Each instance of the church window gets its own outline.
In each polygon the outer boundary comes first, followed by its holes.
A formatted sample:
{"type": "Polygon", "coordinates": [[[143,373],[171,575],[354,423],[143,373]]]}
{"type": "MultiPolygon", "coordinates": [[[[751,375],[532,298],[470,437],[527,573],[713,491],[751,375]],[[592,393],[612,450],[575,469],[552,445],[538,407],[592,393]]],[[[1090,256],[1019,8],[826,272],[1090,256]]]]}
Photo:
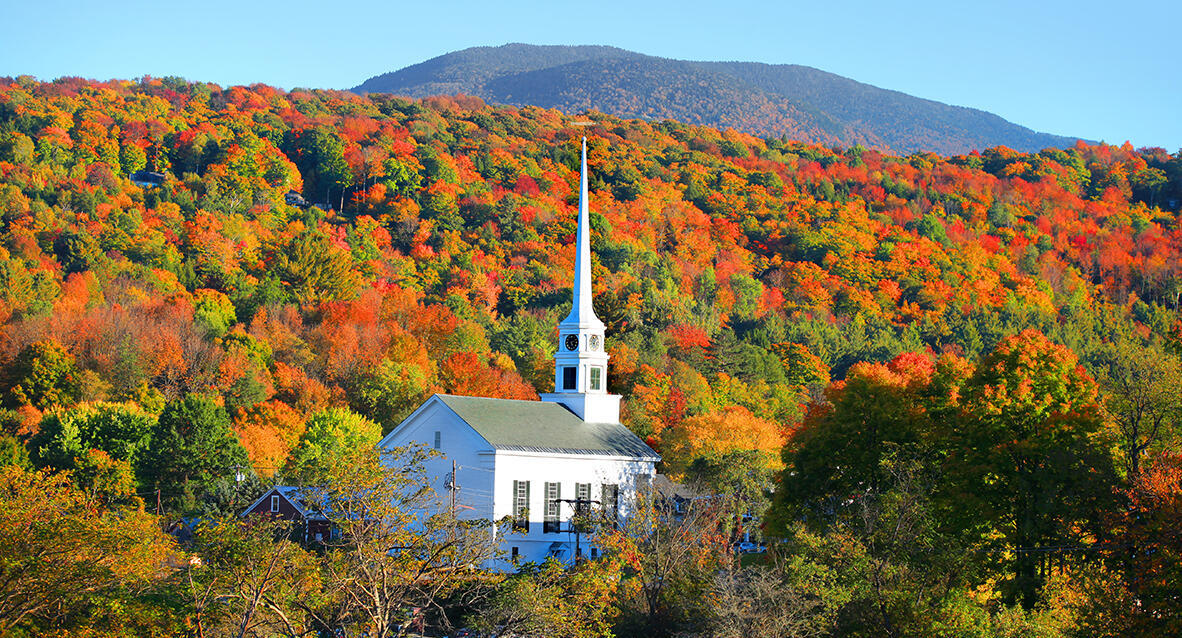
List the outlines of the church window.
{"type": "Polygon", "coordinates": [[[270,512],[275,513],[279,512],[279,495],[272,495],[270,501],[270,512]]]}
{"type": "Polygon", "coordinates": [[[519,546],[511,546],[511,560],[515,565],[518,561],[519,557],[519,546]]]}
{"type": "Polygon", "coordinates": [[[513,527],[525,533],[529,532],[529,505],[530,481],[513,481],[513,527]]]}
{"type": "Polygon", "coordinates": [[[589,384],[591,390],[600,390],[601,386],[602,368],[595,366],[590,368],[589,384]]]}
{"type": "Polygon", "coordinates": [[[591,483],[576,483],[576,512],[581,515],[587,515],[591,502],[591,483]]]}
{"type": "Polygon", "coordinates": [[[567,366],[562,368],[563,378],[563,390],[576,390],[577,368],[573,366],[567,366]]]}
{"type": "Polygon", "coordinates": [[[580,531],[585,532],[590,531],[590,522],[589,517],[591,510],[591,483],[576,483],[575,487],[576,489],[575,512],[576,518],[574,522],[580,531]]]}
{"type": "Polygon", "coordinates": [[[635,487],[638,493],[646,494],[651,490],[652,484],[651,477],[647,474],[635,474],[633,477],[635,487]]]}
{"type": "Polygon", "coordinates": [[[441,431],[434,431],[434,438],[433,447],[437,450],[441,449],[441,431]]]}
{"type": "Polygon", "coordinates": [[[615,528],[618,518],[618,485],[612,484],[604,484],[601,488],[601,507],[603,512],[604,520],[615,528]]]}
{"type": "Polygon", "coordinates": [[[556,482],[546,482],[545,487],[546,500],[545,503],[545,515],[543,527],[543,533],[556,533],[560,531],[560,520],[559,520],[561,504],[561,484],[556,482]]]}

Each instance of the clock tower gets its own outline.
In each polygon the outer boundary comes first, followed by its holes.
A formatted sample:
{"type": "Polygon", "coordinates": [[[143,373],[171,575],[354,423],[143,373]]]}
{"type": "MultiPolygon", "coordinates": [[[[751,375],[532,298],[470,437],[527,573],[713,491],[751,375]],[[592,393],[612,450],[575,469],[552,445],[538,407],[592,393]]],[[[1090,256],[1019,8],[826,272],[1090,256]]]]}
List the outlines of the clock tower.
{"type": "Polygon", "coordinates": [[[586,140],[585,136],[582,140],[582,154],[575,265],[572,308],[569,314],[558,326],[558,346],[555,358],[555,392],[540,395],[543,401],[561,403],[586,422],[605,423],[618,423],[620,396],[607,393],[607,366],[609,357],[604,350],[604,323],[594,314],[591,280],[591,265],[586,140]]]}

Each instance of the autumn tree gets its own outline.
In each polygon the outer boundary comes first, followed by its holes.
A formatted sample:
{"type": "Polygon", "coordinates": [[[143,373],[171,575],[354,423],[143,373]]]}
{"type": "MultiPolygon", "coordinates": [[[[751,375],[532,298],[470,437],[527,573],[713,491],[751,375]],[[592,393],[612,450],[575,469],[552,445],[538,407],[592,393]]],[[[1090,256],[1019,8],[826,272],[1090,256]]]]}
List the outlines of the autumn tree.
{"type": "Polygon", "coordinates": [[[527,563],[491,587],[491,591],[469,618],[470,625],[479,631],[497,635],[542,635],[566,638],[592,638],[613,636],[611,621],[613,616],[618,568],[612,561],[585,561],[571,568],[554,559],[549,559],[541,564],[527,563]]]}
{"type": "Polygon", "coordinates": [[[1119,445],[1123,454],[1123,469],[1133,480],[1140,471],[1141,458],[1152,448],[1162,443],[1173,443],[1182,433],[1182,395],[1178,392],[1182,384],[1182,364],[1176,356],[1152,347],[1141,347],[1128,341],[1113,345],[1104,352],[1098,368],[1098,380],[1103,390],[1102,404],[1105,415],[1117,425],[1120,433],[1119,445]]]}
{"type": "Polygon", "coordinates": [[[504,357],[504,367],[498,366],[495,357],[492,364],[486,363],[480,355],[474,352],[458,352],[449,356],[440,363],[440,381],[448,392],[460,395],[518,399],[531,399],[537,396],[536,391],[513,370],[508,369],[512,364],[508,357],[504,357]]]}
{"type": "Polygon", "coordinates": [[[830,372],[828,366],[809,350],[807,346],[800,344],[790,343],[788,344],[773,344],[772,350],[781,360],[785,367],[789,383],[803,389],[822,388],[830,382],[830,372]]]}
{"type": "Polygon", "coordinates": [[[1097,402],[1097,387],[1069,350],[1032,331],[1004,340],[993,352],[972,366],[954,356],[935,361],[920,355],[902,355],[889,364],[854,365],[845,381],[826,390],[830,405],[815,405],[785,449],[785,469],[768,519],[773,532],[783,533],[801,516],[815,529],[830,529],[849,519],[848,508],[889,503],[912,492],[894,495],[894,469],[901,463],[915,466],[919,476],[932,477],[922,493],[930,521],[939,521],[929,532],[944,536],[943,545],[981,546],[983,565],[1004,576],[1008,590],[1029,607],[1033,605],[1045,573],[1038,571],[1047,546],[1068,546],[1085,541],[1107,504],[1108,487],[1114,480],[1097,402]]]}
{"type": "Polygon", "coordinates": [[[742,406],[729,406],[721,411],[692,416],[663,432],[661,436],[663,456],[670,471],[679,477],[695,459],[716,457],[740,450],[755,450],[772,469],[776,464],[775,455],[783,445],[781,426],[768,420],[756,416],[742,406]]]}
{"type": "Polygon", "coordinates": [[[704,597],[716,572],[730,560],[729,535],[719,531],[725,517],[724,511],[709,499],[689,501],[680,510],[675,507],[672,493],[660,486],[641,490],[628,506],[628,514],[620,525],[602,524],[592,540],[609,559],[619,561],[623,574],[616,592],[619,617],[616,626],[620,633],[653,636],[669,636],[697,625],[708,611],[704,597]]]}
{"type": "Polygon", "coordinates": [[[99,244],[93,235],[84,231],[68,231],[58,236],[54,241],[53,248],[55,253],[66,272],[71,273],[91,270],[98,266],[104,256],[99,244]]]}
{"type": "Polygon", "coordinates": [[[381,437],[382,429],[377,423],[345,408],[326,408],[308,418],[303,432],[293,449],[283,472],[284,476],[297,480],[314,483],[331,474],[332,468],[357,454],[359,450],[373,447],[381,437]]]}
{"type": "Polygon", "coordinates": [[[358,375],[347,388],[350,406],[381,424],[385,431],[391,430],[415,409],[425,397],[430,379],[429,371],[414,361],[397,361],[384,357],[375,367],[358,375]]]}
{"type": "Polygon", "coordinates": [[[496,556],[492,521],[458,520],[431,487],[423,465],[434,453],[419,447],[389,450],[367,447],[355,451],[348,457],[326,469],[323,483],[303,490],[303,497],[311,506],[325,513],[340,535],[325,543],[327,550],[322,565],[323,588],[333,596],[317,612],[317,622],[333,631],[350,626],[377,638],[405,634],[425,610],[437,608],[440,600],[468,580],[470,572],[496,556]]]}
{"type": "Polygon", "coordinates": [[[189,561],[181,586],[189,598],[191,621],[198,635],[257,636],[305,636],[312,630],[311,619],[306,610],[314,606],[321,592],[316,557],[293,542],[287,525],[256,517],[246,520],[234,518],[203,523],[197,529],[192,548],[199,560],[189,561]]]}
{"type": "Polygon", "coordinates": [[[74,484],[91,498],[104,507],[123,506],[141,507],[144,501],[137,493],[137,483],[135,474],[131,463],[124,459],[118,459],[103,451],[90,448],[74,459],[70,476],[74,484]]]}
{"type": "Polygon", "coordinates": [[[999,538],[990,544],[1008,573],[1010,592],[1028,608],[1034,605],[1045,576],[1047,549],[1084,543],[1108,506],[1115,477],[1100,413],[1097,384],[1080,365],[1074,353],[1031,330],[1003,340],[994,351],[981,360],[963,388],[963,414],[950,435],[948,454],[944,467],[950,481],[945,495],[951,521],[970,536],[999,538]]]}
{"type": "Polygon", "coordinates": [[[77,463],[91,450],[97,450],[116,460],[125,462],[131,468],[140,468],[156,424],[156,417],[131,403],[89,403],[47,414],[42,421],[40,431],[32,446],[36,460],[40,465],[64,470],[78,467],[77,463]]]}
{"type": "Polygon", "coordinates": [[[269,401],[238,411],[234,418],[234,428],[256,471],[260,475],[270,477],[285,464],[291,451],[298,443],[305,431],[306,425],[302,415],[285,403],[278,401],[269,401]]]}
{"type": "Polygon", "coordinates": [[[75,358],[60,344],[55,341],[39,341],[22,349],[3,376],[7,397],[7,403],[12,407],[27,405],[43,410],[53,406],[70,406],[78,399],[81,383],[81,372],[76,365],[75,358]]]}
{"type": "Polygon", "coordinates": [[[67,475],[24,470],[14,465],[0,467],[0,632],[11,635],[23,629],[34,633],[73,626],[92,604],[102,604],[104,597],[142,588],[156,579],[174,551],[172,539],[161,533],[154,518],[137,509],[108,510],[82,492],[71,486],[67,475]]]}
{"type": "Polygon", "coordinates": [[[1177,605],[1178,590],[1177,583],[1182,582],[1182,533],[1178,524],[1182,517],[1182,458],[1172,452],[1150,456],[1145,467],[1134,476],[1129,487],[1123,490],[1130,506],[1112,517],[1113,536],[1117,541],[1108,553],[1114,564],[1122,566],[1130,604],[1123,610],[1129,623],[1125,630],[1130,635],[1174,635],[1182,630],[1182,613],[1177,605]]]}
{"type": "Polygon", "coordinates": [[[793,434],[783,451],[785,469],[775,496],[775,506],[770,514],[773,528],[786,525],[800,516],[805,516],[815,525],[823,527],[842,502],[859,495],[879,493],[886,481],[884,461],[890,456],[902,455],[911,459],[926,459],[934,463],[933,451],[936,420],[948,414],[947,398],[953,396],[966,373],[964,362],[951,356],[937,362],[925,355],[903,354],[886,364],[858,364],[852,367],[844,381],[832,384],[826,391],[827,404],[811,404],[802,424],[793,434]]]}

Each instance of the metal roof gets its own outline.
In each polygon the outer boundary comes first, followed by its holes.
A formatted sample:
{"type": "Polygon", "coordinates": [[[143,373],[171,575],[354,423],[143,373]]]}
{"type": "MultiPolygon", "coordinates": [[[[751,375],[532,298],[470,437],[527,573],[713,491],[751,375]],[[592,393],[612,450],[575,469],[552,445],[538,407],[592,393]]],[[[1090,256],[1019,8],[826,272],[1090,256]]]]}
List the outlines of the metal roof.
{"type": "Polygon", "coordinates": [[[587,423],[561,404],[543,401],[500,399],[438,394],[437,398],[498,450],[627,457],[656,462],[661,456],[620,423],[587,423]]]}

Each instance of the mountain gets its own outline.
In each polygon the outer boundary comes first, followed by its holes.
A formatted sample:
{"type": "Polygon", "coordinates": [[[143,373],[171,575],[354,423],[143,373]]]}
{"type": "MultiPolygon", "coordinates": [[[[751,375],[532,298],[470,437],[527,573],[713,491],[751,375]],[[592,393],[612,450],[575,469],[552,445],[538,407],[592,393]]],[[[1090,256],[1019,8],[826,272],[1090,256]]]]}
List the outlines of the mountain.
{"type": "Polygon", "coordinates": [[[901,153],[928,151],[949,155],[999,146],[1025,151],[1070,147],[1077,139],[1036,132],[982,110],[948,105],[880,88],[805,66],[734,62],[701,62],[667,59],[604,46],[544,46],[509,44],[497,47],[473,47],[368,79],[352,91],[360,93],[390,93],[413,97],[467,93],[495,103],[542,106],[576,114],[592,109],[619,116],[649,119],[673,119],[689,123],[737,130],[764,137],[785,136],[805,142],[864,146],[901,153]]]}

